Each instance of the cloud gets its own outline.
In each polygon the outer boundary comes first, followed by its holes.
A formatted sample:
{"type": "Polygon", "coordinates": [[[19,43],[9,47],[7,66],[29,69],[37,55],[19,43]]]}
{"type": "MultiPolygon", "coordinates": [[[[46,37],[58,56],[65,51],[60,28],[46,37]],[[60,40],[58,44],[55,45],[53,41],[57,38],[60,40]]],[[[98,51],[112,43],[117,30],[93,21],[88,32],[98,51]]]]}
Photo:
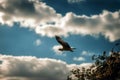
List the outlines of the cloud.
{"type": "Polygon", "coordinates": [[[66,62],[59,60],[47,58],[38,58],[31,56],[14,56],[6,55],[2,55],[1,54],[0,59],[3,61],[1,65],[0,63],[0,79],[5,80],[65,80],[69,72],[72,68],[76,66],[80,66],[87,64],[89,63],[84,63],[80,65],[72,64],[67,64],[66,62]]]}
{"type": "Polygon", "coordinates": [[[73,60],[76,61],[85,61],[85,58],[83,57],[74,57],[73,60]]]}
{"type": "Polygon", "coordinates": [[[120,36],[117,34],[120,34],[120,26],[119,28],[120,24],[120,11],[112,12],[114,13],[107,11],[103,11],[103,13],[98,15],[93,15],[89,17],[90,16],[84,16],[86,15],[80,16],[81,15],[76,15],[73,13],[67,13],[65,17],[62,19],[66,20],[62,23],[65,24],[62,26],[66,26],[67,31],[71,33],[72,34],[79,34],[84,35],[99,36],[101,34],[105,36],[105,37],[111,41],[116,41],[114,40],[120,39],[120,36]]]}
{"type": "Polygon", "coordinates": [[[42,27],[38,26],[35,28],[35,32],[40,35],[43,36],[54,37],[56,35],[60,35],[67,36],[68,35],[65,29],[64,28],[64,27],[57,26],[59,25],[57,24],[55,25],[45,25],[42,27]]]}
{"type": "MultiPolygon", "coordinates": [[[[20,23],[21,28],[22,27],[29,28],[35,31],[35,33],[40,35],[43,36],[53,37],[56,35],[68,36],[70,34],[88,35],[93,36],[97,36],[102,35],[106,37],[104,38],[111,40],[109,41],[114,41],[120,39],[120,10],[118,11],[112,12],[104,10],[102,13],[95,15],[88,16],[84,15],[76,15],[75,13],[69,12],[64,15],[66,16],[63,16],[55,11],[55,9],[49,6],[43,2],[38,0],[19,0],[21,1],[15,0],[1,0],[0,3],[0,24],[4,25],[6,24],[9,26],[14,26],[12,25],[16,22],[20,23]]],[[[76,0],[74,1],[78,1],[80,0],[76,0]]]]}
{"type": "Polygon", "coordinates": [[[86,67],[87,68],[93,64],[89,63],[82,63],[81,65],[80,63],[80,67],[86,67]]]}
{"type": "Polygon", "coordinates": [[[61,54],[63,52],[59,51],[60,50],[58,49],[63,47],[59,45],[55,45],[54,47],[53,45],[53,51],[57,53],[57,54],[61,54]]]}
{"type": "Polygon", "coordinates": [[[51,59],[47,58],[38,58],[30,56],[9,56],[4,55],[2,56],[1,57],[2,61],[3,59],[3,63],[1,65],[1,72],[0,76],[1,74],[4,78],[7,77],[11,79],[14,78],[12,79],[17,78],[19,80],[19,79],[22,80],[22,78],[26,80],[42,80],[40,79],[49,80],[65,80],[67,75],[69,71],[69,68],[67,67],[68,65],[64,62],[60,60],[51,59]]]}
{"type": "Polygon", "coordinates": [[[65,56],[67,55],[62,53],[64,52],[58,50],[60,49],[58,48],[62,48],[62,46],[60,45],[54,45],[52,49],[55,53],[57,55],[65,56]]]}
{"type": "Polygon", "coordinates": [[[74,57],[73,60],[76,61],[86,61],[85,57],[94,55],[95,53],[87,51],[83,51],[81,52],[79,57],[74,57]]]}
{"type": "Polygon", "coordinates": [[[19,22],[21,26],[29,27],[33,27],[44,24],[48,22],[53,22],[57,20],[58,18],[59,20],[60,14],[57,14],[53,8],[49,6],[48,7],[45,3],[38,1],[40,0],[19,0],[21,1],[15,0],[10,0],[12,1],[6,0],[1,0],[0,3],[0,14],[2,14],[2,16],[0,18],[0,23],[2,24],[6,24],[10,26],[11,26],[15,23],[13,22],[19,22]]]}
{"type": "Polygon", "coordinates": [[[101,14],[97,15],[88,16],[84,15],[77,15],[71,12],[67,13],[66,14],[66,15],[61,18],[59,22],[58,20],[55,25],[49,25],[49,26],[47,25],[44,27],[43,28],[39,27],[36,28],[36,33],[40,34],[40,35],[52,37],[56,35],[60,35],[67,36],[70,34],[77,34],[85,36],[83,35],[89,35],[95,37],[99,37],[99,35],[101,35],[105,36],[105,38],[110,40],[111,42],[116,40],[120,39],[120,26],[119,28],[120,24],[120,11],[112,12],[111,12],[104,10],[101,14]]]}
{"type": "Polygon", "coordinates": [[[35,42],[36,47],[37,46],[41,45],[41,40],[39,39],[38,38],[35,42]]]}
{"type": "Polygon", "coordinates": [[[87,51],[82,51],[81,55],[86,56],[91,56],[95,54],[95,53],[87,51]]]}

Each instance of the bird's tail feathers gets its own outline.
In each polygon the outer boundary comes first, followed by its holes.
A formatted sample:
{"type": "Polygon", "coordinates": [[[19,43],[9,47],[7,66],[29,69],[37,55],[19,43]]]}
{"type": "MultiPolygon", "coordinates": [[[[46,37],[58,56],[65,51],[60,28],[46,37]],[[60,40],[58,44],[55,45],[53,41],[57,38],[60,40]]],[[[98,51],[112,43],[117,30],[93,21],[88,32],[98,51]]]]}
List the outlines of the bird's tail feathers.
{"type": "Polygon", "coordinates": [[[74,52],[74,49],[77,49],[75,48],[71,48],[71,52],[74,52]]]}
{"type": "Polygon", "coordinates": [[[73,50],[77,48],[72,48],[72,50],[73,50]]]}

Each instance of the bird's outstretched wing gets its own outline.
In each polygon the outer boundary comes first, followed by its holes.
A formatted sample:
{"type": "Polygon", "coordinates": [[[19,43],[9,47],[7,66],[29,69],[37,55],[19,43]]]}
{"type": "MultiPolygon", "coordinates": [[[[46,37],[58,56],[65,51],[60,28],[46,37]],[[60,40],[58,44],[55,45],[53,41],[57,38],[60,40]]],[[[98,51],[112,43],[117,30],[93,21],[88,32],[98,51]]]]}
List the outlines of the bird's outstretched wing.
{"type": "Polygon", "coordinates": [[[55,37],[59,44],[60,43],[63,47],[64,48],[71,48],[69,44],[61,39],[59,36],[55,36],[55,37]]]}

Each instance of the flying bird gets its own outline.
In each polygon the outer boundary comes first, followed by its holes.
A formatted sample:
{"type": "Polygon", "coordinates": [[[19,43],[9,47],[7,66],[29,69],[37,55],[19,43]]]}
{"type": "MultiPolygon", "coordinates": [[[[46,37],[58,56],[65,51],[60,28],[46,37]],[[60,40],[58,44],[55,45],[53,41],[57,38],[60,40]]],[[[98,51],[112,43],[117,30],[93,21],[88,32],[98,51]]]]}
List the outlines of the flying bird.
{"type": "Polygon", "coordinates": [[[58,49],[61,51],[69,51],[74,52],[72,51],[76,48],[71,48],[69,44],[61,39],[59,36],[55,36],[56,39],[58,43],[60,43],[62,46],[63,47],[58,49]]]}

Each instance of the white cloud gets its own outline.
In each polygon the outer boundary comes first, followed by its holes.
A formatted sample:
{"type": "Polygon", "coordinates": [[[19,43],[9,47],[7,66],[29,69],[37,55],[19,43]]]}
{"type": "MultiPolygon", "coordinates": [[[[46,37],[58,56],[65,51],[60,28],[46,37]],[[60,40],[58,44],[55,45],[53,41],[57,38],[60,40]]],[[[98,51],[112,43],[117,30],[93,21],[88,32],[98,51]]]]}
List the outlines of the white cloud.
{"type": "Polygon", "coordinates": [[[77,34],[84,35],[99,36],[100,34],[106,36],[104,37],[110,40],[110,41],[114,41],[118,39],[120,39],[120,34],[119,36],[120,32],[120,11],[112,12],[106,11],[102,11],[104,12],[98,15],[88,16],[83,15],[81,16],[82,15],[77,15],[71,12],[67,13],[64,17],[61,18],[61,20],[56,22],[56,25],[52,26],[46,26],[43,28],[36,29],[36,33],[37,31],[39,35],[40,34],[44,36],[47,36],[52,37],[56,35],[57,33],[57,35],[61,35],[68,36],[68,34],[77,34]],[[58,22],[60,23],[57,23],[58,22]]]}
{"type": "Polygon", "coordinates": [[[81,55],[87,56],[91,56],[95,54],[95,53],[87,51],[82,51],[81,55]]]}
{"type": "Polygon", "coordinates": [[[57,55],[67,56],[65,55],[67,54],[63,54],[63,52],[58,50],[60,49],[58,48],[62,48],[62,46],[60,45],[54,45],[52,49],[56,54],[57,55]]]}
{"type": "Polygon", "coordinates": [[[56,13],[54,9],[52,7],[48,6],[44,3],[43,2],[39,2],[38,0],[14,0],[8,1],[10,0],[1,0],[0,5],[0,12],[2,15],[0,18],[0,23],[10,25],[8,26],[12,26],[14,22],[20,22],[21,25],[25,27],[36,28],[34,27],[42,24],[46,24],[48,22],[53,22],[60,18],[61,15],[56,13]]]}
{"type": "Polygon", "coordinates": [[[85,58],[83,57],[74,57],[73,60],[76,61],[85,61],[85,58]]]}
{"type": "Polygon", "coordinates": [[[39,39],[38,38],[35,42],[36,47],[37,46],[41,45],[41,40],[39,39]]]}
{"type": "MultiPolygon", "coordinates": [[[[35,31],[37,35],[38,34],[44,36],[53,37],[56,35],[60,35],[67,36],[70,34],[90,35],[93,36],[99,36],[100,34],[104,36],[111,41],[114,41],[120,39],[120,9],[119,11],[111,12],[104,10],[101,14],[89,16],[83,15],[77,15],[71,12],[66,13],[65,17],[60,14],[56,13],[56,11],[51,7],[44,3],[37,0],[1,0],[0,3],[0,23],[4,25],[5,24],[9,25],[7,26],[11,26],[15,23],[13,22],[19,22],[22,27],[27,27],[35,31]]],[[[75,1],[80,1],[78,0],[72,0],[75,1]]]]}
{"type": "Polygon", "coordinates": [[[53,37],[56,35],[62,35],[67,36],[67,33],[65,29],[63,28],[65,27],[60,27],[56,25],[45,25],[42,27],[38,26],[35,28],[35,32],[40,35],[44,36],[53,37]]]}
{"type": "Polygon", "coordinates": [[[66,20],[63,22],[64,26],[68,26],[65,28],[69,31],[67,32],[71,32],[71,34],[78,34],[85,35],[89,35],[93,36],[101,34],[103,35],[111,41],[113,41],[119,39],[120,39],[120,36],[117,34],[120,34],[120,11],[112,12],[114,13],[107,11],[103,11],[103,13],[98,15],[94,15],[90,17],[88,16],[83,15],[83,16],[72,14],[74,13],[67,13],[65,17],[62,19],[66,20]]]}
{"type": "Polygon", "coordinates": [[[12,79],[17,78],[19,80],[19,79],[22,80],[22,78],[26,80],[42,80],[40,79],[44,80],[42,79],[47,80],[65,80],[67,75],[69,71],[68,67],[67,67],[68,65],[64,62],[60,60],[51,59],[47,58],[38,58],[30,56],[9,56],[4,55],[2,56],[1,57],[2,61],[3,59],[3,63],[1,65],[1,72],[0,76],[1,75],[5,78],[7,77],[11,79],[14,78],[12,79]]]}
{"type": "Polygon", "coordinates": [[[73,60],[76,61],[86,61],[85,57],[87,56],[91,56],[95,54],[95,53],[87,51],[83,51],[81,52],[79,57],[74,57],[73,60]],[[84,57],[83,58],[83,56],[84,56],[84,57]]]}
{"type": "Polygon", "coordinates": [[[91,56],[95,54],[95,53],[87,51],[83,51],[81,52],[79,57],[74,57],[73,60],[76,61],[86,61],[85,57],[87,56],[91,56]],[[83,56],[84,56],[84,57],[83,58],[83,56]]]}
{"type": "Polygon", "coordinates": [[[83,63],[79,65],[81,66],[79,67],[84,67],[89,68],[87,67],[94,65],[90,63],[83,63]]]}
{"type": "Polygon", "coordinates": [[[66,62],[59,60],[47,58],[38,58],[31,56],[15,56],[5,55],[1,55],[0,58],[3,62],[4,63],[0,64],[0,79],[3,80],[65,80],[69,72],[69,70],[70,70],[76,66],[81,66],[89,63],[84,63],[80,65],[72,64],[67,64],[66,62]]]}

